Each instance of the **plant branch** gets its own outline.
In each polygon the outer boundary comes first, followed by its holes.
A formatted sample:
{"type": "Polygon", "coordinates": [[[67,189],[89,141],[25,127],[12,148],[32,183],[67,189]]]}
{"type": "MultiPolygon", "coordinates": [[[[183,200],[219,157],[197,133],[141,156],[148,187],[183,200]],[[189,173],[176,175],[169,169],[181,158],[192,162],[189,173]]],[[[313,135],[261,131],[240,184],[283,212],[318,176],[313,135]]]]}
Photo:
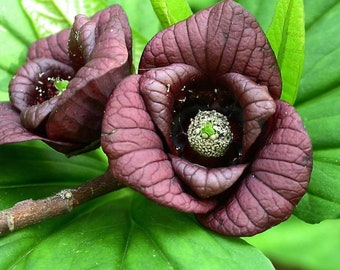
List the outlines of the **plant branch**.
{"type": "Polygon", "coordinates": [[[0,212],[0,237],[22,228],[35,224],[53,217],[65,214],[71,212],[76,207],[100,196],[119,189],[125,187],[107,171],[106,173],[83,184],[73,189],[65,189],[53,196],[38,200],[33,200],[31,199],[22,201],[17,203],[11,208],[1,211],[0,212]]]}

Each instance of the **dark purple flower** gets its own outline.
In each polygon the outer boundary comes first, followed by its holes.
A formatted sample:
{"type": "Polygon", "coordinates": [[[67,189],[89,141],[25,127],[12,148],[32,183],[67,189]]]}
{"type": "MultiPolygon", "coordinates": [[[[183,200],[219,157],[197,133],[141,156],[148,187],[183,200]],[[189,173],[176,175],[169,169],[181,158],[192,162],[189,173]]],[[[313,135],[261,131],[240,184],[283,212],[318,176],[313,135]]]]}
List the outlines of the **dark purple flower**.
{"type": "Polygon", "coordinates": [[[160,204],[183,211],[196,213],[199,221],[205,226],[224,235],[243,236],[259,233],[287,219],[305,192],[309,181],[312,164],[311,142],[299,116],[292,106],[279,100],[281,92],[281,78],[274,54],[265,36],[255,19],[237,3],[226,0],[160,32],[146,46],[140,62],[139,75],[128,76],[118,86],[108,102],[102,128],[102,146],[108,157],[112,174],[120,180],[160,204]]]}
{"type": "Polygon", "coordinates": [[[131,31],[125,14],[119,6],[115,5],[99,12],[91,18],[81,15],[77,15],[72,28],[39,40],[30,46],[27,57],[27,61],[17,72],[9,84],[10,102],[0,103],[0,144],[19,142],[31,140],[43,140],[58,151],[69,154],[84,152],[98,147],[101,130],[101,121],[107,99],[118,83],[125,77],[130,74],[131,62],[131,31]]]}

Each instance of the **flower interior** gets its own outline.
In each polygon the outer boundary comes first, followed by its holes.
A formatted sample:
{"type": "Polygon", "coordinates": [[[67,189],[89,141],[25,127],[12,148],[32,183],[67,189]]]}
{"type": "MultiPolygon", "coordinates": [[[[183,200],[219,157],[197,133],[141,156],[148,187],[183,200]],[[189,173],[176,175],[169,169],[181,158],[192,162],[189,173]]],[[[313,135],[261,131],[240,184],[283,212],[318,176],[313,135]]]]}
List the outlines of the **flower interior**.
{"type": "Polygon", "coordinates": [[[53,74],[49,74],[53,72],[42,72],[38,74],[38,79],[36,83],[34,96],[35,100],[35,104],[31,104],[34,105],[40,104],[47,100],[51,99],[52,97],[57,96],[63,91],[67,88],[69,81],[72,77],[69,75],[61,74],[60,72],[56,72],[53,74]]]}
{"type": "Polygon", "coordinates": [[[203,85],[190,87],[184,86],[182,89],[183,98],[175,99],[172,129],[172,138],[176,147],[176,155],[180,156],[194,163],[197,163],[210,168],[238,164],[242,157],[242,135],[243,121],[242,110],[229,91],[222,87],[216,87],[211,91],[207,91],[207,84],[203,82],[203,85]],[[214,115],[211,117],[202,117],[210,120],[197,125],[198,119],[202,113],[214,115]],[[211,143],[214,140],[217,145],[211,143]]]}

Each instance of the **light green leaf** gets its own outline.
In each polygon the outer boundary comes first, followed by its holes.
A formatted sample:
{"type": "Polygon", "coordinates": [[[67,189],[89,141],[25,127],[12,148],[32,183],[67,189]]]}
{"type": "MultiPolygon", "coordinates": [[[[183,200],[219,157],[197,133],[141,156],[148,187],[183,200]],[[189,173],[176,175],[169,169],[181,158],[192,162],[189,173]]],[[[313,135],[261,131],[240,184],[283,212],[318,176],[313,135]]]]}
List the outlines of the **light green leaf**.
{"type": "Polygon", "coordinates": [[[267,32],[267,37],[276,55],[281,72],[283,88],[281,98],[293,105],[296,99],[304,62],[305,33],[304,18],[304,11],[303,0],[279,0],[275,12],[272,22],[267,32]]]}
{"type": "Polygon", "coordinates": [[[189,5],[186,0],[151,0],[152,5],[157,16],[163,28],[165,28],[176,23],[185,19],[192,15],[192,12],[189,5]]]}
{"type": "Polygon", "coordinates": [[[252,237],[244,238],[246,241],[259,248],[272,260],[277,269],[290,269],[329,270],[338,269],[339,265],[340,235],[340,220],[328,220],[316,225],[308,224],[293,217],[287,221],[261,234],[252,237]]]}
{"type": "Polygon", "coordinates": [[[63,0],[22,0],[22,5],[27,14],[30,18],[33,26],[36,33],[39,38],[44,37],[57,32],[63,29],[70,27],[73,23],[75,15],[79,14],[83,14],[89,16],[93,15],[97,11],[106,8],[107,6],[106,2],[102,0],[94,1],[85,1],[63,0]]]}
{"type": "Polygon", "coordinates": [[[7,1],[6,4],[2,4],[0,10],[0,49],[1,53],[0,68],[0,100],[8,100],[8,83],[21,63],[25,61],[27,46],[36,39],[35,33],[32,29],[32,26],[28,18],[22,9],[18,0],[11,1],[7,1]],[[14,24],[12,20],[16,20],[14,24]]]}

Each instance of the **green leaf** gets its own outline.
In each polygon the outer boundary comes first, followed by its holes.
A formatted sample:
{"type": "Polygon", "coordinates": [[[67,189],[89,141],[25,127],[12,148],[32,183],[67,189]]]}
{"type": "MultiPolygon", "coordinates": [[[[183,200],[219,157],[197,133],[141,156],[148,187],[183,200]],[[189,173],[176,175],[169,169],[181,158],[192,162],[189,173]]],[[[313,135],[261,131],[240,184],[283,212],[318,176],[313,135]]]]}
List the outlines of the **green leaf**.
{"type": "Polygon", "coordinates": [[[339,1],[329,0],[318,4],[307,1],[305,6],[306,16],[306,39],[305,64],[297,100],[296,107],[302,118],[309,134],[312,140],[313,148],[314,162],[311,180],[306,194],[296,208],[295,214],[300,218],[308,222],[315,223],[332,218],[340,218],[340,180],[339,182],[340,168],[339,160],[340,152],[340,76],[340,66],[335,64],[335,59],[340,59],[340,36],[338,35],[337,18],[340,13],[340,5],[339,1]]]}
{"type": "Polygon", "coordinates": [[[43,196],[50,196],[54,192],[58,192],[61,187],[73,187],[82,182],[86,181],[103,173],[107,167],[107,163],[105,155],[99,150],[90,153],[85,155],[76,156],[69,158],[62,154],[53,150],[40,141],[21,143],[10,145],[0,145],[0,208],[9,207],[21,200],[31,198],[37,199],[43,196]]]}
{"type": "Polygon", "coordinates": [[[35,32],[32,30],[31,23],[20,5],[19,0],[12,1],[9,1],[2,5],[0,11],[0,49],[1,53],[0,68],[0,100],[8,100],[8,83],[21,63],[23,63],[26,57],[27,48],[31,42],[33,42],[36,38],[35,32]]]}
{"type": "Polygon", "coordinates": [[[282,99],[293,105],[296,99],[304,62],[305,33],[304,18],[304,11],[303,0],[279,0],[275,12],[272,22],[267,32],[267,36],[276,55],[279,66],[280,66],[283,86],[281,98],[282,99]]]}
{"type": "MultiPolygon", "coordinates": [[[[340,68],[337,59],[340,59],[340,37],[338,31],[338,17],[340,10],[340,2],[337,0],[329,0],[320,2],[314,1],[307,1],[305,6],[308,25],[306,25],[306,38],[305,61],[300,87],[296,103],[297,105],[313,98],[317,103],[316,97],[333,91],[340,85],[340,68]],[[312,14],[312,20],[308,18],[307,14],[312,14]]],[[[338,105],[334,103],[332,107],[338,105]]]]}
{"type": "Polygon", "coordinates": [[[326,94],[299,105],[297,109],[302,116],[307,129],[311,137],[314,151],[314,163],[311,180],[307,193],[296,209],[295,214],[304,220],[309,222],[316,223],[328,218],[340,218],[340,185],[339,181],[340,169],[340,101],[340,87],[338,87],[326,94]]]}
{"type": "Polygon", "coordinates": [[[51,1],[47,0],[21,0],[23,8],[26,12],[28,17],[30,17],[33,27],[36,33],[39,38],[44,37],[51,34],[56,33],[61,30],[69,27],[73,24],[74,16],[78,14],[83,14],[89,16],[93,15],[97,11],[106,8],[107,4],[103,0],[93,1],[85,1],[63,0],[55,0],[51,1]]]}
{"type": "Polygon", "coordinates": [[[7,236],[1,240],[0,253],[8,255],[0,257],[0,269],[7,269],[11,268],[20,269],[46,269],[46,265],[52,265],[56,269],[184,269],[191,269],[194,264],[196,269],[255,269],[273,269],[271,262],[256,249],[240,239],[228,238],[209,233],[201,228],[190,215],[178,212],[158,205],[149,201],[141,195],[128,189],[124,189],[113,194],[109,194],[81,207],[70,215],[57,218],[7,236]]]}
{"type": "Polygon", "coordinates": [[[244,238],[249,243],[261,249],[273,262],[277,269],[297,269],[320,270],[327,270],[338,269],[339,265],[340,235],[340,220],[328,220],[316,225],[308,224],[293,217],[287,221],[261,234],[252,237],[244,238]]]}
{"type": "Polygon", "coordinates": [[[192,13],[192,12],[189,5],[186,0],[151,0],[152,5],[157,16],[163,28],[165,28],[178,22],[188,18],[192,13]]]}

